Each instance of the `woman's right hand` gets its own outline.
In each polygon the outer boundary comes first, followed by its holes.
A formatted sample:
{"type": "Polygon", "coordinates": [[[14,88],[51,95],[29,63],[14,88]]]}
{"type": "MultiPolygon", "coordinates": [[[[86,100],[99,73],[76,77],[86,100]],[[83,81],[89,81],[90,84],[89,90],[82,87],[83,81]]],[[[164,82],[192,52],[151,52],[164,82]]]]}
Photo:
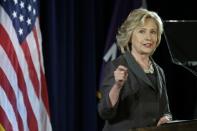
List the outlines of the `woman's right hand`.
{"type": "Polygon", "coordinates": [[[122,88],[124,84],[127,79],[128,75],[128,71],[127,67],[123,66],[124,65],[119,65],[115,71],[114,72],[115,83],[116,82],[115,84],[120,88],[122,88]]]}
{"type": "Polygon", "coordinates": [[[115,83],[111,89],[109,93],[110,103],[111,101],[111,107],[114,107],[117,102],[119,97],[120,91],[122,88],[124,84],[127,79],[128,75],[128,71],[126,70],[129,70],[125,67],[121,65],[120,64],[114,72],[115,83]]]}

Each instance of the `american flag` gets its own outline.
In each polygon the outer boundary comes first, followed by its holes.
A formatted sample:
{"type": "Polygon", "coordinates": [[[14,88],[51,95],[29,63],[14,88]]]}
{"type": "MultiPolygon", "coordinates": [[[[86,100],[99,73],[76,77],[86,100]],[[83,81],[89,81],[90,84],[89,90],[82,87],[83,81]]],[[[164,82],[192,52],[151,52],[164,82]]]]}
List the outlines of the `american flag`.
{"type": "Polygon", "coordinates": [[[40,29],[39,24],[39,0],[0,0],[0,131],[51,131],[52,129],[50,121],[48,101],[47,91],[44,68],[43,64],[42,47],[42,41],[40,29]]]}

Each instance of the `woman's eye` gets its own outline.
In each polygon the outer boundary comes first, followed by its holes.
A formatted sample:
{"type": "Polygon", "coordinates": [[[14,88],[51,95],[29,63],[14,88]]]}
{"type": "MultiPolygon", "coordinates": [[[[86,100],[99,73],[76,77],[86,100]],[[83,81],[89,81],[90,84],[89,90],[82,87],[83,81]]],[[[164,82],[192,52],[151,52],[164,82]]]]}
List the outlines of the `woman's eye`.
{"type": "Polygon", "coordinates": [[[155,31],[151,31],[151,34],[157,34],[157,32],[155,31]]]}
{"type": "Polygon", "coordinates": [[[139,33],[145,33],[145,31],[143,30],[139,30],[139,33]]]}

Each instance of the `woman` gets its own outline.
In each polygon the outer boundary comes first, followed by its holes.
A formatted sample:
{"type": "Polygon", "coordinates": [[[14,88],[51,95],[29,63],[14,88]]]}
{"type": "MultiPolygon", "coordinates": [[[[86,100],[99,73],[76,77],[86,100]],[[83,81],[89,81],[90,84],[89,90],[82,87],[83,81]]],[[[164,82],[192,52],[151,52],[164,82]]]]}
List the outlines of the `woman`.
{"type": "Polygon", "coordinates": [[[99,113],[102,118],[106,120],[105,125],[103,131],[122,131],[127,130],[133,128],[145,127],[150,126],[158,126],[165,123],[169,122],[172,118],[169,108],[168,98],[167,95],[165,77],[162,69],[154,61],[151,56],[154,52],[158,46],[160,42],[163,29],[163,24],[160,17],[155,12],[140,8],[132,11],[127,18],[120,28],[116,36],[118,45],[122,53],[118,58],[111,62],[107,64],[105,73],[101,88],[102,94],[102,98],[99,104],[99,113]]]}

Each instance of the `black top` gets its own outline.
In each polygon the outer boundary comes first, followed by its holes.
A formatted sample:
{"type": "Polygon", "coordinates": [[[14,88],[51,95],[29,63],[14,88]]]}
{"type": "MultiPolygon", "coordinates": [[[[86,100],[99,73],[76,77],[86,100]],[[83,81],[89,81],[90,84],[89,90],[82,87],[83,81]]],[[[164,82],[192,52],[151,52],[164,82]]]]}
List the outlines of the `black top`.
{"type": "MultiPolygon", "coordinates": [[[[157,76],[156,76],[156,72],[154,71],[154,73],[146,73],[147,76],[148,78],[152,83],[154,86],[157,86],[157,76]]],[[[154,67],[153,67],[154,68],[154,67]]],[[[154,70],[155,70],[155,69],[154,70]]]]}

